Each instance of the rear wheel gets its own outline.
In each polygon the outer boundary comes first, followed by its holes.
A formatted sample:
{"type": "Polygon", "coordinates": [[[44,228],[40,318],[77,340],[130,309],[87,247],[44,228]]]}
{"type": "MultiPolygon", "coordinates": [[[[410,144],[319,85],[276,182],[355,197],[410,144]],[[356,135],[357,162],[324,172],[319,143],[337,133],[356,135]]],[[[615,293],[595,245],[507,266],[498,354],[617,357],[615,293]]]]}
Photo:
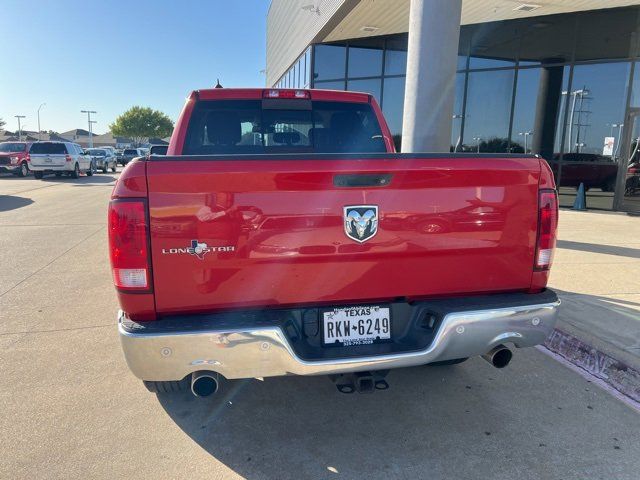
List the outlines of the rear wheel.
{"type": "Polygon", "coordinates": [[[29,174],[29,170],[28,166],[26,162],[22,162],[20,167],[19,174],[20,177],[27,177],[29,174]]]}
{"type": "Polygon", "coordinates": [[[34,178],[37,179],[42,179],[43,177],[43,172],[41,171],[34,171],[34,178]]]}
{"type": "Polygon", "coordinates": [[[89,170],[87,170],[86,175],[90,177],[91,176],[96,172],[96,167],[94,162],[92,161],[90,164],[89,170]]]}
{"type": "Polygon", "coordinates": [[[74,169],[70,176],[75,179],[76,179],[80,177],[80,172],[79,165],[76,163],[74,167],[74,169]]]}

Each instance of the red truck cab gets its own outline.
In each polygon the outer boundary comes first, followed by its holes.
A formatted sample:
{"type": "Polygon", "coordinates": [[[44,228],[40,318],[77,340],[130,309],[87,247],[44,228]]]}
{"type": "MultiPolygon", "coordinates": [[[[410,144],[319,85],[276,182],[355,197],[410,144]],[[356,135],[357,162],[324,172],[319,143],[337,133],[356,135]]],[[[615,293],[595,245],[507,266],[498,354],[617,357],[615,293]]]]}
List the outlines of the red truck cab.
{"type": "Polygon", "coordinates": [[[190,387],[196,395],[212,394],[225,379],[278,376],[330,374],[342,392],[368,391],[385,386],[383,373],[391,368],[443,362],[456,363],[480,354],[500,368],[512,358],[507,342],[521,348],[542,343],[554,327],[559,300],[546,286],[553,255],[558,214],[557,197],[551,171],[545,160],[529,155],[395,153],[389,129],[373,96],[361,93],[317,90],[217,89],[192,92],[175,127],[166,156],[152,156],[132,162],[123,172],[113,192],[109,210],[110,255],[115,284],[120,301],[119,328],[125,356],[132,371],[154,392],[190,387]]]}
{"type": "Polygon", "coordinates": [[[2,142],[0,145],[0,171],[8,172],[24,177],[28,176],[30,171],[29,164],[30,161],[29,150],[31,144],[28,142],[2,142]]]}

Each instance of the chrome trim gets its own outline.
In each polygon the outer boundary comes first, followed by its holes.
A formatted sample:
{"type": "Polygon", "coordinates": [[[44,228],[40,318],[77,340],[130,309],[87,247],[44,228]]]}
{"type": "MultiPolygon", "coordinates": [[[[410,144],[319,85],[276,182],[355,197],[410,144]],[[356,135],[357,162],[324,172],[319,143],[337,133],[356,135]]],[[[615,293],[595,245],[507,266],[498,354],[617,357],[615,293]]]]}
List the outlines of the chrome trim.
{"type": "Polygon", "coordinates": [[[279,327],[261,327],[253,329],[234,329],[161,333],[140,333],[129,331],[123,326],[124,314],[119,312],[119,332],[126,360],[132,372],[141,379],[153,381],[178,380],[195,371],[208,370],[217,372],[229,379],[292,375],[316,375],[407,367],[445,360],[482,355],[501,343],[511,343],[518,347],[529,347],[543,343],[555,326],[560,300],[549,303],[494,309],[456,312],[445,315],[439,330],[430,346],[423,350],[396,354],[316,361],[306,361],[297,356],[279,327]]]}

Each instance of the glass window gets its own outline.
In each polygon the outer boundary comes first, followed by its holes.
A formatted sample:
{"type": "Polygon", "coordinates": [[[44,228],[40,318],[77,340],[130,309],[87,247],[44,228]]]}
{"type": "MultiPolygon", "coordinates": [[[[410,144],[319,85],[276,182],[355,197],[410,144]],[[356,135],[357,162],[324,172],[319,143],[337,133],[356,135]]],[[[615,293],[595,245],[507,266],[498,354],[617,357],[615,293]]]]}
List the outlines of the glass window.
{"type": "Polygon", "coordinates": [[[15,153],[24,152],[26,149],[27,144],[25,143],[0,143],[0,152],[7,153],[15,153]]]}
{"type": "Polygon", "coordinates": [[[403,112],[405,85],[405,77],[384,78],[384,89],[382,105],[384,115],[396,145],[396,149],[400,152],[401,142],[403,112]]]}
{"type": "Polygon", "coordinates": [[[463,119],[463,107],[464,93],[465,73],[456,73],[454,106],[452,122],[451,151],[456,152],[461,151],[462,145],[461,130],[463,119]]]}
{"type": "Polygon", "coordinates": [[[535,68],[531,69],[523,69],[518,72],[512,128],[511,145],[511,152],[516,153],[530,153],[533,139],[535,117],[540,78],[540,69],[535,68]]]}
{"type": "Polygon", "coordinates": [[[634,71],[633,86],[631,94],[630,103],[630,107],[640,107],[640,62],[635,62],[634,67],[634,71]]]}
{"type": "Polygon", "coordinates": [[[469,54],[470,48],[471,36],[473,32],[473,26],[461,26],[459,40],[458,54],[457,61],[457,70],[463,70],[467,68],[467,59],[469,54]]]}
{"type": "Polygon", "coordinates": [[[335,90],[345,90],[345,81],[342,80],[338,81],[321,81],[323,82],[318,81],[314,83],[314,88],[318,89],[335,90]]]}
{"type": "Polygon", "coordinates": [[[64,143],[44,142],[40,142],[32,144],[30,151],[31,154],[67,154],[66,148],[64,143]]]}
{"type": "Polygon", "coordinates": [[[349,79],[347,83],[347,90],[368,93],[374,96],[377,102],[380,103],[381,93],[381,78],[371,79],[353,80],[349,79]]]}
{"type": "Polygon", "coordinates": [[[562,63],[572,61],[575,35],[576,14],[564,14],[540,17],[533,17],[518,21],[516,27],[520,33],[521,39],[518,56],[520,65],[532,65],[562,63]]]}
{"type": "Polygon", "coordinates": [[[351,78],[363,77],[382,76],[382,61],[383,51],[380,49],[354,47],[350,47],[348,57],[348,70],[347,75],[351,78]]]}
{"type": "Polygon", "coordinates": [[[323,80],[345,78],[346,47],[333,45],[316,45],[314,48],[314,80],[323,80]]]}
{"type": "Polygon", "coordinates": [[[613,205],[613,193],[617,171],[619,151],[615,144],[620,142],[619,135],[620,130],[613,125],[623,123],[630,62],[614,63],[574,66],[571,89],[566,95],[567,122],[561,166],[560,179],[561,205],[571,206],[575,198],[575,190],[580,184],[584,184],[587,194],[587,204],[592,208],[612,209],[613,205]],[[613,146],[606,146],[607,137],[613,137],[613,146]]]}
{"type": "Polygon", "coordinates": [[[630,64],[624,61],[623,63],[613,63],[575,66],[569,99],[565,152],[602,154],[604,138],[613,134],[611,124],[623,123],[630,64]]]}
{"type": "Polygon", "coordinates": [[[468,82],[467,103],[465,115],[464,140],[463,138],[465,150],[487,152],[508,152],[508,136],[511,106],[514,70],[500,70],[498,71],[476,72],[469,72],[468,82]]]}
{"type": "Polygon", "coordinates": [[[638,28],[638,16],[637,9],[616,9],[605,11],[594,11],[583,14],[578,17],[578,32],[576,44],[575,60],[611,59],[626,58],[637,54],[635,46],[635,38],[638,28]]]}
{"type": "Polygon", "coordinates": [[[407,50],[408,46],[408,34],[402,34],[387,38],[385,45],[385,62],[384,75],[405,75],[406,73],[407,50]]]}
{"type": "Polygon", "coordinates": [[[385,68],[384,75],[406,75],[407,50],[397,50],[387,49],[385,53],[385,68]]]}
{"type": "Polygon", "coordinates": [[[284,101],[275,99],[262,101],[250,100],[225,100],[197,102],[189,122],[185,144],[185,154],[291,153],[295,152],[338,153],[385,152],[385,146],[378,122],[371,106],[367,103],[329,102],[302,100],[284,101]]]}
{"type": "Polygon", "coordinates": [[[515,30],[512,22],[489,22],[491,23],[478,24],[471,26],[472,33],[471,38],[469,68],[490,68],[514,66],[519,42],[519,36],[517,30],[515,30]]]}

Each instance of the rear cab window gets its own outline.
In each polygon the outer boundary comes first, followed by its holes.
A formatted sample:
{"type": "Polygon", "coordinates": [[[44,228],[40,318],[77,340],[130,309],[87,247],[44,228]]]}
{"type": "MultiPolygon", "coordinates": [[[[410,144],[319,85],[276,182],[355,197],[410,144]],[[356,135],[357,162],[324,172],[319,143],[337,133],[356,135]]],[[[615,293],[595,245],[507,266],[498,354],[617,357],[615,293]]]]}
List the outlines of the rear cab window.
{"type": "Polygon", "coordinates": [[[64,143],[60,143],[44,142],[39,142],[32,145],[30,151],[31,154],[43,154],[54,155],[59,154],[64,155],[68,154],[64,143]]]}
{"type": "Polygon", "coordinates": [[[4,143],[0,144],[0,153],[18,153],[25,152],[27,148],[27,144],[18,142],[19,143],[4,143]]]}
{"type": "Polygon", "coordinates": [[[293,99],[265,99],[261,100],[206,100],[197,102],[190,119],[183,151],[183,155],[295,153],[385,153],[386,149],[380,126],[371,105],[367,103],[359,103],[293,99]]]}

